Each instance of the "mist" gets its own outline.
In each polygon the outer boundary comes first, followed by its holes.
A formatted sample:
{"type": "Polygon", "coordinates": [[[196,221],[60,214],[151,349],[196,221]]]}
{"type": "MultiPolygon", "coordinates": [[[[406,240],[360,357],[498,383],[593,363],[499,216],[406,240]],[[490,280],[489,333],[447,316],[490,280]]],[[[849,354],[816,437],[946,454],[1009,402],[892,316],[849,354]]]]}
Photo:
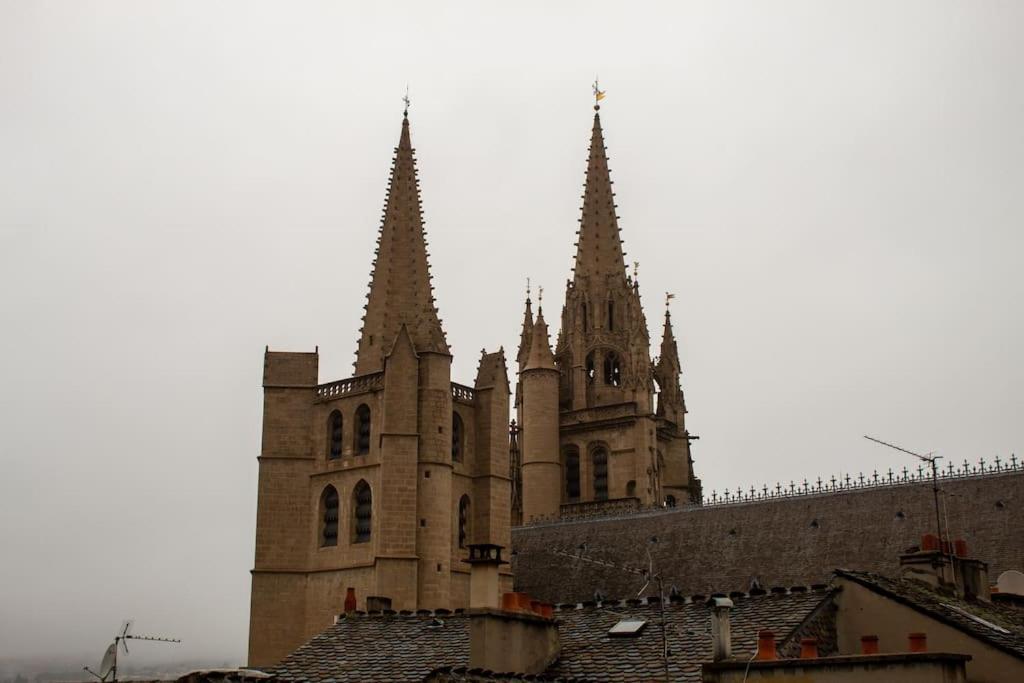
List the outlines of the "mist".
{"type": "Polygon", "coordinates": [[[549,320],[556,321],[570,269],[590,132],[595,75],[606,92],[602,120],[630,268],[635,260],[655,350],[668,291],[679,345],[696,472],[707,491],[918,465],[861,438],[867,433],[958,462],[1024,452],[1024,383],[1021,257],[1024,241],[1024,4],[1013,2],[750,2],[532,3],[0,2],[0,657],[71,654],[94,666],[123,618],[135,618],[136,632],[180,637],[181,646],[135,648],[133,663],[165,657],[245,662],[254,535],[263,350],[320,351],[321,383],[350,375],[389,168],[408,86],[436,298],[454,356],[452,380],[471,384],[481,348],[516,354],[527,277],[542,287],[549,320]]]}

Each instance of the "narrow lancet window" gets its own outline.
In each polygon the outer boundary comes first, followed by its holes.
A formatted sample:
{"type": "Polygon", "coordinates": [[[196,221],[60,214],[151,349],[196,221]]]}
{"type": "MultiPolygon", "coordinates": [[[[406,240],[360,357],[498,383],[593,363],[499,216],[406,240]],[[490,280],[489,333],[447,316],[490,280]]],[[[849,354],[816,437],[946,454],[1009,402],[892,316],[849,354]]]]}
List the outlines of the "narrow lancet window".
{"type": "Polygon", "coordinates": [[[573,446],[567,448],[565,452],[565,491],[566,497],[569,502],[575,502],[579,500],[580,496],[580,463],[579,450],[573,446]]]}
{"type": "Polygon", "coordinates": [[[337,459],[341,457],[342,453],[343,423],[341,411],[335,410],[330,415],[328,422],[328,459],[337,459]]]}
{"type": "Polygon", "coordinates": [[[324,490],[321,497],[322,520],[321,531],[321,547],[336,546],[337,544],[339,512],[339,497],[336,489],[332,486],[327,486],[324,490]]]}
{"type": "Polygon", "coordinates": [[[355,435],[356,447],[355,451],[357,455],[361,455],[369,453],[371,440],[371,415],[369,407],[362,403],[356,410],[355,419],[355,435]]]}
{"type": "Polygon", "coordinates": [[[372,530],[372,494],[369,485],[362,479],[356,486],[353,492],[353,542],[358,543],[368,542],[371,538],[372,530]]]}
{"type": "Polygon", "coordinates": [[[452,443],[451,452],[453,461],[460,462],[463,458],[463,449],[464,435],[463,422],[460,416],[457,412],[453,412],[452,425],[452,443]]]}
{"type": "Polygon", "coordinates": [[[602,446],[593,451],[592,457],[593,463],[593,474],[594,496],[595,500],[608,500],[608,453],[602,446]]]}
{"type": "Polygon", "coordinates": [[[468,495],[464,495],[460,498],[458,513],[458,548],[465,548],[469,539],[470,529],[470,500],[468,495]]]}

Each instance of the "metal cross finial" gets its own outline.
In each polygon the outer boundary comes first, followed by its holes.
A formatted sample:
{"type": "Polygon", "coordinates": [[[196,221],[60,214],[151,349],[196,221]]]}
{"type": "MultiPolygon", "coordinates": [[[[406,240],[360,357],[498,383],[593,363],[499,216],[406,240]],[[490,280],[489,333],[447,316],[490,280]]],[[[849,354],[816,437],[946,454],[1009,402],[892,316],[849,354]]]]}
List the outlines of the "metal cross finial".
{"type": "Polygon", "coordinates": [[[526,280],[527,285],[526,288],[526,297],[528,301],[530,299],[531,289],[531,284],[530,277],[527,277],[526,280]]]}
{"type": "Polygon", "coordinates": [[[405,107],[404,111],[404,115],[407,116],[409,107],[411,102],[409,95],[409,87],[407,83],[406,93],[402,100],[404,103],[405,107]]]}
{"type": "Polygon", "coordinates": [[[638,277],[638,275],[639,261],[634,261],[633,264],[634,268],[633,277],[634,281],[636,281],[638,277]]]}
{"type": "Polygon", "coordinates": [[[595,80],[593,84],[593,92],[595,99],[595,110],[599,108],[599,101],[605,97],[605,91],[600,90],[599,85],[598,79],[595,75],[595,80]]]}
{"type": "Polygon", "coordinates": [[[671,300],[675,298],[675,294],[669,292],[665,292],[666,297],[665,301],[666,311],[668,311],[670,303],[671,300]]]}
{"type": "Polygon", "coordinates": [[[543,294],[543,286],[538,286],[538,304],[540,305],[542,304],[543,294]]]}

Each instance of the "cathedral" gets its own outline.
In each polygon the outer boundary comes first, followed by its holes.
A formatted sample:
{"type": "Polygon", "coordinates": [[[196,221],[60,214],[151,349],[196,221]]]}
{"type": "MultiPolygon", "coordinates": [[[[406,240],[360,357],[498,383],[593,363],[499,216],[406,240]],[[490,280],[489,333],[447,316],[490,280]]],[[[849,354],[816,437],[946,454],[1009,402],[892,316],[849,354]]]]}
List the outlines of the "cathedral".
{"type": "MultiPolygon", "coordinates": [[[[658,358],[651,359],[649,334],[636,275],[627,273],[598,111],[596,105],[574,269],[567,285],[556,344],[553,350],[542,305],[534,316],[528,294],[517,359],[516,420],[509,426],[511,389],[504,352],[482,353],[473,386],[451,381],[452,356],[433,298],[414,155],[407,111],[394,157],[357,349],[354,377],[320,384],[317,353],[266,351],[263,370],[264,410],[258,485],[255,562],[252,574],[249,665],[272,665],[329,625],[347,599],[366,610],[369,601],[398,610],[466,607],[469,599],[469,567],[464,563],[469,543],[490,543],[510,547],[512,525],[555,519],[564,513],[628,503],[636,507],[672,506],[701,501],[700,481],[693,474],[677,348],[667,310],[658,358]]],[[[501,590],[512,590],[512,572],[502,569],[501,590]]]]}

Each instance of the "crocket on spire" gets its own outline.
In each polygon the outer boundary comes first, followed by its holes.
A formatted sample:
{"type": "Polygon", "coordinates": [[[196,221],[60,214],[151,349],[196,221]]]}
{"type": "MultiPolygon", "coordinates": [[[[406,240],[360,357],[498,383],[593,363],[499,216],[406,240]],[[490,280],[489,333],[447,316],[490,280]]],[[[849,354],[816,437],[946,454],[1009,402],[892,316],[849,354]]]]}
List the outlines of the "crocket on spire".
{"type": "Polygon", "coordinates": [[[595,112],[592,131],[582,213],[574,272],[574,279],[578,284],[585,275],[597,279],[610,275],[625,278],[625,265],[609,171],[599,113],[595,112]]]}
{"type": "Polygon", "coordinates": [[[433,298],[414,152],[411,142],[407,113],[403,118],[400,140],[395,152],[364,317],[355,366],[357,376],[383,370],[383,362],[402,325],[406,325],[417,353],[426,351],[450,353],[433,298]]]}

